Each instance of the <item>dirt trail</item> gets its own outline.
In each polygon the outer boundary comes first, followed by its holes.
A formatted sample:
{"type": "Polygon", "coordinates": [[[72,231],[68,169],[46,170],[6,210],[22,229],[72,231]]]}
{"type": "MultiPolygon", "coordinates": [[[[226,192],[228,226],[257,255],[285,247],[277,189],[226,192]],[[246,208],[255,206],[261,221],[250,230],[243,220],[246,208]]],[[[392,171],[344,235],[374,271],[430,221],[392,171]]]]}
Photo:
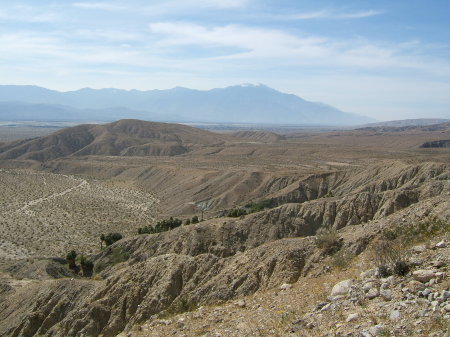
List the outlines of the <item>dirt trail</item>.
{"type": "MultiPolygon", "coordinates": [[[[76,186],[67,189],[61,192],[52,194],[48,196],[39,198],[28,202],[22,207],[15,212],[24,212],[30,215],[33,213],[29,208],[36,205],[56,198],[61,197],[76,190],[86,187],[90,187],[87,181],[86,180],[82,180],[80,184],[76,186]]],[[[72,177],[70,177],[74,180],[78,180],[72,177]]]]}

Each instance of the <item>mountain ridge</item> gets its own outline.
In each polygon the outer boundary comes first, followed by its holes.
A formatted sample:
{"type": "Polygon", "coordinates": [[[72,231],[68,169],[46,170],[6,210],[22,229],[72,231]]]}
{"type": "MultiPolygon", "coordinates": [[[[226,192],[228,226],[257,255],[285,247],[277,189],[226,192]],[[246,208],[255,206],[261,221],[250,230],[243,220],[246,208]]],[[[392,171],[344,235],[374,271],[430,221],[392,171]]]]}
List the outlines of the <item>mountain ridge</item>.
{"type": "MultiPolygon", "coordinates": [[[[117,109],[122,106],[124,110],[122,115],[111,118],[107,113],[103,114],[103,121],[109,121],[127,118],[154,119],[160,121],[197,122],[260,123],[287,124],[285,123],[304,124],[354,125],[371,122],[371,118],[345,112],[326,104],[307,101],[296,95],[283,93],[263,85],[232,86],[224,88],[217,88],[204,91],[178,87],[166,90],[150,90],[146,91],[114,89],[115,88],[97,89],[85,88],[73,91],[61,92],[34,86],[16,86],[0,85],[0,102],[18,102],[32,104],[41,104],[65,106],[75,109],[88,110],[117,109]]],[[[6,115],[7,110],[0,105],[1,115],[6,115]]],[[[22,119],[19,111],[15,119],[22,119]]]]}
{"type": "Polygon", "coordinates": [[[120,156],[172,156],[186,153],[198,145],[223,143],[226,137],[218,134],[180,124],[159,123],[128,119],[106,124],[83,124],[61,130],[47,136],[25,140],[21,140],[3,144],[0,148],[0,159],[29,159],[42,161],[69,156],[99,155],[120,156]]]}

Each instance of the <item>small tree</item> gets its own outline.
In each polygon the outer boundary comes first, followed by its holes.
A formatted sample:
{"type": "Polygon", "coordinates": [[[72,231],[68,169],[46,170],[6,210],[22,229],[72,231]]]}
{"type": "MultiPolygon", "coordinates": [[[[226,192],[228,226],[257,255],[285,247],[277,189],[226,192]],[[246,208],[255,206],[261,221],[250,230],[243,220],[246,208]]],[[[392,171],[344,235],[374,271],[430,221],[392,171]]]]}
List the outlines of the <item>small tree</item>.
{"type": "Polygon", "coordinates": [[[190,219],[186,219],[185,221],[185,225],[190,225],[191,221],[190,219]]]}
{"type": "Polygon", "coordinates": [[[194,217],[193,215],[191,222],[194,224],[199,223],[199,219],[197,215],[195,215],[194,217]]]}
{"type": "Polygon", "coordinates": [[[77,253],[73,250],[67,254],[66,259],[69,265],[69,268],[74,270],[77,269],[76,263],[75,262],[77,255],[77,253]]]}
{"type": "Polygon", "coordinates": [[[118,241],[121,239],[122,239],[122,235],[119,233],[109,233],[105,236],[103,233],[100,237],[100,238],[102,242],[104,241],[107,247],[118,241]]]}
{"type": "Polygon", "coordinates": [[[93,272],[94,265],[92,261],[88,259],[84,256],[82,255],[80,258],[80,263],[83,274],[83,276],[88,277],[92,276],[93,272]]]}

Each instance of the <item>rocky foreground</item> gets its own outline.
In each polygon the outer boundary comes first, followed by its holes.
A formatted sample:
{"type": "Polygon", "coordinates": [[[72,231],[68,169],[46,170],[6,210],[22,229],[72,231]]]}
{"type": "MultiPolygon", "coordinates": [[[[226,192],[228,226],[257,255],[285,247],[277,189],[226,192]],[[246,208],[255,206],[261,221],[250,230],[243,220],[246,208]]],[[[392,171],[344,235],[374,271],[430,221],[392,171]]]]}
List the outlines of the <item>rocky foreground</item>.
{"type": "Polygon", "coordinates": [[[296,284],[283,284],[276,289],[263,294],[259,293],[238,301],[233,301],[221,306],[203,306],[191,312],[164,318],[156,318],[145,324],[134,328],[132,332],[122,334],[119,336],[209,336],[213,337],[226,336],[358,336],[366,337],[379,336],[427,336],[442,337],[450,335],[450,281],[448,276],[450,259],[450,245],[448,241],[442,240],[436,243],[434,239],[429,245],[418,245],[411,248],[410,263],[416,268],[406,276],[391,276],[384,278],[379,276],[376,269],[368,269],[353,277],[339,282],[329,289],[333,277],[344,277],[357,272],[358,266],[352,266],[346,271],[335,272],[319,277],[316,281],[325,283],[324,289],[311,278],[300,279],[296,284]],[[320,296],[328,294],[325,299],[320,300],[320,296]]]}

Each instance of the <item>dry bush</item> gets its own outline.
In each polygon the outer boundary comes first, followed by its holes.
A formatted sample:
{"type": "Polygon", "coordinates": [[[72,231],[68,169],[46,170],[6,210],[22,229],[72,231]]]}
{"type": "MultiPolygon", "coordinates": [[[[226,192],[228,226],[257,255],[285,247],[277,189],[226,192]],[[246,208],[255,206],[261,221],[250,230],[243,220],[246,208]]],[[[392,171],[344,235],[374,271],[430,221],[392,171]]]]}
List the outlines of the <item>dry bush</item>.
{"type": "Polygon", "coordinates": [[[321,228],[317,231],[316,236],[316,243],[318,247],[322,249],[327,253],[333,253],[339,248],[340,244],[336,229],[325,227],[327,228],[321,228]]]}
{"type": "Polygon", "coordinates": [[[380,276],[385,277],[393,274],[400,275],[404,275],[409,272],[408,255],[407,250],[403,244],[397,240],[393,241],[382,239],[374,243],[371,253],[371,257],[378,269],[380,276]]]}

